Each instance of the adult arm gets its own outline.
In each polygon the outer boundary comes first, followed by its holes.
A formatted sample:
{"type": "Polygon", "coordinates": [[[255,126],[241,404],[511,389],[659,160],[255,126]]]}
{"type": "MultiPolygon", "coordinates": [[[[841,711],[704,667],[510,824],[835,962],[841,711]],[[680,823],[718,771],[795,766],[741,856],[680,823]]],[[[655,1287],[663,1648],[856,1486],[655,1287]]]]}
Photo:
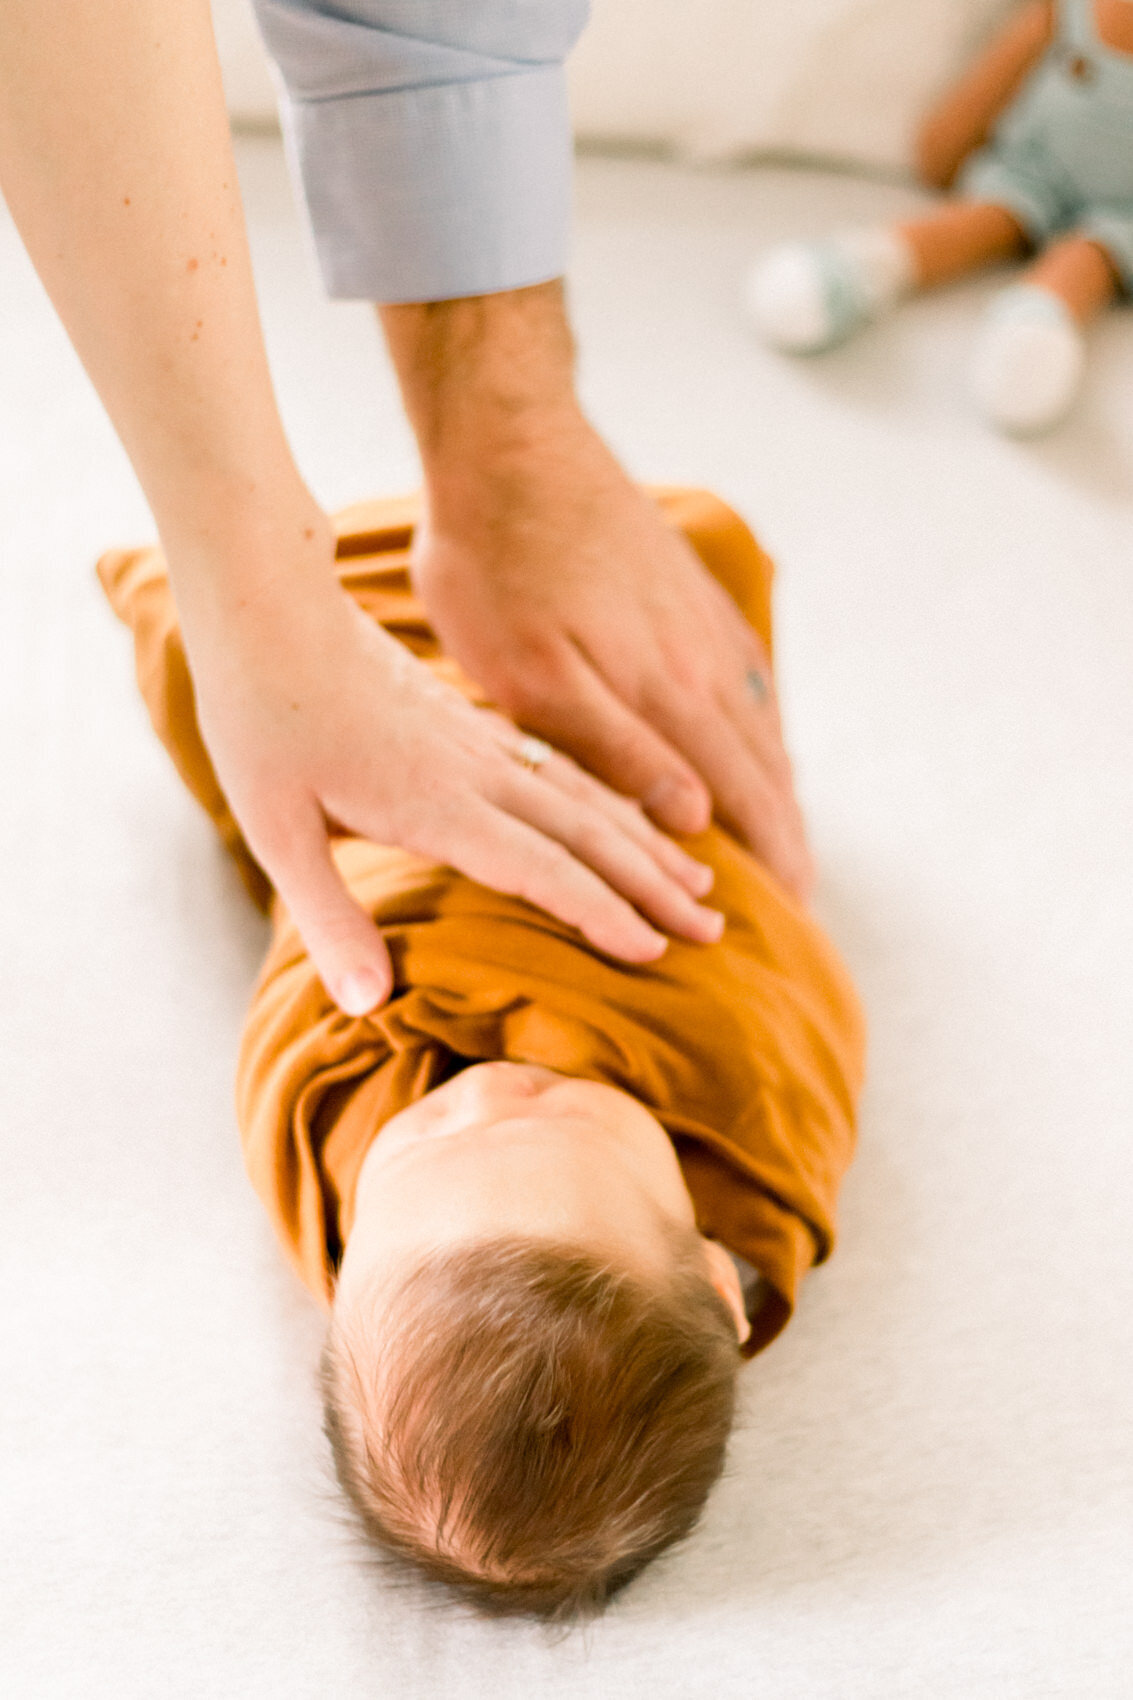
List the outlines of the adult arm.
{"type": "Polygon", "coordinates": [[[158,524],[182,618],[206,743],[244,834],[287,903],[331,993],[351,1011],[371,1007],[389,990],[390,969],[378,932],[347,895],[329,857],[327,819],[385,842],[399,843],[544,906],[614,954],[637,960],[660,954],[665,941],[639,914],[694,937],[713,937],[716,923],[689,896],[704,889],[700,872],[636,812],[559,756],[533,775],[514,760],[515,732],[440,688],[403,648],[362,618],[334,584],[330,525],[303,484],[285,440],[268,375],[207,0],[0,1],[0,182],[38,270],[134,464],[158,524]]]}
{"type": "Polygon", "coordinates": [[[573,383],[573,346],[559,282],[469,300],[382,308],[381,315],[425,464],[428,521],[417,541],[414,577],[447,646],[515,718],[560,745],[677,831],[705,826],[712,806],[792,890],[806,894],[811,878],[808,851],[784,747],[767,654],[733,603],[647,497],[634,485],[580,410],[573,383]]]}
{"type": "Polygon", "coordinates": [[[712,805],[794,890],[806,891],[811,871],[766,660],[748,628],[684,542],[670,533],[582,415],[574,392],[572,344],[559,281],[567,260],[571,142],[565,93],[564,58],[586,19],[587,0],[338,0],[333,9],[305,0],[255,0],[261,25],[285,81],[284,119],[297,160],[324,281],[331,295],[377,301],[422,453],[431,523],[416,556],[418,586],[448,646],[500,703],[677,831],[704,826],[712,805]]]}
{"type": "Polygon", "coordinates": [[[1053,0],[1030,0],[1007,22],[925,119],[915,140],[918,170],[925,183],[940,189],[950,187],[966,157],[987,140],[996,122],[1053,39],[1055,15],[1053,0]]]}

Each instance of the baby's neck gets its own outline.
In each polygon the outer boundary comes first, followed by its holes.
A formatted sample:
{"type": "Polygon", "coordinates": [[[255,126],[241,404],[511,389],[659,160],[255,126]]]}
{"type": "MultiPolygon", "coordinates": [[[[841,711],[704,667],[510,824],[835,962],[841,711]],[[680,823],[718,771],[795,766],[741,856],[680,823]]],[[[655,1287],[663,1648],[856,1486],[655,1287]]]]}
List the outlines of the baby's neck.
{"type": "Polygon", "coordinates": [[[1133,55],[1133,4],[1128,0],[1094,0],[1094,19],[1099,38],[1109,47],[1117,51],[1133,55]]]}

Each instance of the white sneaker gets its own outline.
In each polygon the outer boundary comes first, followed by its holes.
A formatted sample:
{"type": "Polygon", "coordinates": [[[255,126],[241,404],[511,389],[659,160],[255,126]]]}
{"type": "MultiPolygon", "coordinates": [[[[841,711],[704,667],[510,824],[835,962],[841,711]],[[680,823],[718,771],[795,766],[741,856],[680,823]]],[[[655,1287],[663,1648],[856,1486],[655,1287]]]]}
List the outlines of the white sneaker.
{"type": "Polygon", "coordinates": [[[1059,296],[1036,285],[1020,284],[1004,291],[992,302],[974,351],[970,373],[971,385],[976,401],[990,422],[1005,432],[1018,435],[1038,434],[1051,428],[1065,416],[1078,393],[1084,365],[1085,341],[1081,328],[1059,296]]]}
{"type": "Polygon", "coordinates": [[[817,353],[838,345],[900,299],[912,285],[912,256],[900,235],[889,229],[848,231],[811,244],[785,244],[774,248],[753,264],[746,281],[745,303],[759,333],[770,346],[789,353],[817,353]]]}

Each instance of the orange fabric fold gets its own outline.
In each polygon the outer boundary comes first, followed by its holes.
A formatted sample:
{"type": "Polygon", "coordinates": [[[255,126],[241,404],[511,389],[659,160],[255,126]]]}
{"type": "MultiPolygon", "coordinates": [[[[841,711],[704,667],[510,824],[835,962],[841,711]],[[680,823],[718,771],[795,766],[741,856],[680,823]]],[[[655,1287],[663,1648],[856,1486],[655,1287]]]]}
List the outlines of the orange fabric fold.
{"type": "MultiPolygon", "coordinates": [[[[345,835],[334,842],[335,859],[353,894],[379,922],[395,965],[395,991],[387,1007],[366,1019],[341,1015],[324,992],[292,922],[239,834],[201,740],[173,601],[160,553],[150,549],[107,554],[98,569],[113,608],[134,633],[139,684],[153,724],[186,784],[212,817],[255,899],[272,913],[275,934],[249,1009],[236,1078],[238,1115],[248,1172],[297,1271],[325,1303],[352,1223],[354,1186],[365,1153],[387,1119],[468,1061],[498,1059],[535,1063],[626,1089],[655,1114],[672,1137],[702,1230],[751,1262],[766,1278],[767,1296],[745,1351],[754,1352],[775,1336],[790,1314],[803,1273],[832,1250],[838,1188],[852,1152],[864,1056],[863,1017],[845,969],[815,921],[744,848],[716,824],[686,844],[716,871],[712,900],[728,919],[722,942],[709,948],[674,940],[660,963],[634,968],[607,958],[554,918],[408,853],[345,835]]],[[[441,651],[408,577],[417,500],[361,503],[338,518],[338,571],[343,584],[367,612],[475,701],[486,699],[441,651]]],[[[740,519],[716,498],[697,490],[653,491],[668,522],[680,529],[770,647],[771,564],[740,519]]]]}

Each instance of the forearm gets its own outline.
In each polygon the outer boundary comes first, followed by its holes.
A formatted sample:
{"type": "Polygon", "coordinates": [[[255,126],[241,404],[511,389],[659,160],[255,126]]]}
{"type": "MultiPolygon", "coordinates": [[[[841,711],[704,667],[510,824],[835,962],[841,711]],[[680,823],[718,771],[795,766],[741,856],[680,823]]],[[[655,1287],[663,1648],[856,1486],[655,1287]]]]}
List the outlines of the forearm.
{"type": "Polygon", "coordinates": [[[917,137],[917,165],[923,179],[934,187],[943,188],[950,186],[965,158],[989,136],[994,125],[1045,51],[1053,35],[1054,17],[1052,0],[1031,0],[1009,22],[925,120],[917,137]]]}
{"type": "Polygon", "coordinates": [[[251,559],[257,551],[228,545],[266,533],[312,523],[312,504],[290,458],[273,396],[256,304],[249,255],[207,0],[67,0],[47,9],[41,0],[0,0],[0,182],[36,267],[137,471],[173,562],[184,561],[186,575],[215,554],[251,559]]]}
{"type": "Polygon", "coordinates": [[[432,515],[442,521],[458,511],[465,525],[505,500],[509,480],[537,459],[544,463],[593,436],[578,404],[574,384],[574,348],[560,280],[524,289],[455,301],[380,307],[379,314],[420,448],[432,515]]]}

